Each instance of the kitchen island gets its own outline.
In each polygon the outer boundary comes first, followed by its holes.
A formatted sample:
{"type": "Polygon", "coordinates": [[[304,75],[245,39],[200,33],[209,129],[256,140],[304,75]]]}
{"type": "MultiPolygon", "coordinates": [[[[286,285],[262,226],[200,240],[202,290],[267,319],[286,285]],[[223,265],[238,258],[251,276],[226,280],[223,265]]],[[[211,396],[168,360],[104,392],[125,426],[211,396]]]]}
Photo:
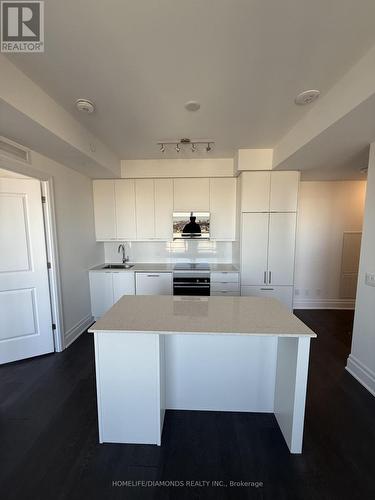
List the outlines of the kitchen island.
{"type": "Polygon", "coordinates": [[[162,296],[124,296],[98,321],[88,331],[94,332],[99,431],[99,442],[161,444],[165,409],[273,412],[291,453],[302,453],[302,445],[310,340],[317,335],[275,299],[251,297],[184,297],[162,296]]]}

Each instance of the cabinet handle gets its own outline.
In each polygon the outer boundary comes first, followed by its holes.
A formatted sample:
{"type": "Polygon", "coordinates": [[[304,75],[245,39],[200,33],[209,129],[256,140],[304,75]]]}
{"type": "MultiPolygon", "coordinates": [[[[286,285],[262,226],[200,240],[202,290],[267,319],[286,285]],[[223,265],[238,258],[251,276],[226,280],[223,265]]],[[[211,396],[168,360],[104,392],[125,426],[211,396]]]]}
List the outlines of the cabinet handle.
{"type": "Polygon", "coordinates": [[[269,271],[269,284],[271,284],[271,271],[269,271]]]}
{"type": "Polygon", "coordinates": [[[264,272],[264,284],[268,283],[267,282],[267,277],[266,279],[267,274],[265,270],[264,272]]]}
{"type": "Polygon", "coordinates": [[[272,291],[275,289],[273,288],[261,288],[261,291],[272,291]]]}
{"type": "Polygon", "coordinates": [[[161,275],[157,274],[148,274],[147,277],[158,277],[161,275]]]}

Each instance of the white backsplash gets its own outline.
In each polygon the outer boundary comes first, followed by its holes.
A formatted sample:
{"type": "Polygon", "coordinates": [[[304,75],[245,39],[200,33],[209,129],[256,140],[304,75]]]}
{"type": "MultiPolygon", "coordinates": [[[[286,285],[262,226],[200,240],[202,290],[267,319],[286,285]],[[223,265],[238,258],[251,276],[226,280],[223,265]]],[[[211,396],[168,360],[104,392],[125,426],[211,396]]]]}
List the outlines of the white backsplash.
{"type": "MultiPolygon", "coordinates": [[[[170,241],[166,242],[162,241],[148,242],[126,242],[126,253],[130,258],[130,262],[147,263],[152,263],[197,262],[226,263],[232,263],[232,242],[226,242],[204,241],[170,241]]],[[[113,242],[104,243],[106,263],[110,263],[121,262],[121,256],[118,252],[118,247],[121,242],[111,243],[113,242]]]]}

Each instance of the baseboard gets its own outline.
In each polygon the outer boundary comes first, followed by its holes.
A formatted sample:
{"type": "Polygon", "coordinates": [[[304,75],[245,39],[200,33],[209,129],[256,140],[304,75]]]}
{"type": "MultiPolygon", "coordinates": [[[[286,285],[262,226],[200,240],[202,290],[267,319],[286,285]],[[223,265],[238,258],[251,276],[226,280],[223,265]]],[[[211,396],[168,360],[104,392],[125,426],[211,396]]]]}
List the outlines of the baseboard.
{"type": "Polygon", "coordinates": [[[93,322],[93,318],[91,314],[89,314],[81,320],[75,325],[65,333],[64,339],[65,339],[64,345],[64,349],[70,346],[93,322]]]}
{"type": "Polygon", "coordinates": [[[359,382],[375,397],[375,373],[358,360],[356,357],[350,354],[347,361],[346,370],[359,382]]]}
{"type": "Polygon", "coordinates": [[[294,300],[293,305],[293,309],[351,309],[349,310],[355,309],[355,299],[322,299],[318,300],[314,299],[307,299],[305,300],[294,300]]]}

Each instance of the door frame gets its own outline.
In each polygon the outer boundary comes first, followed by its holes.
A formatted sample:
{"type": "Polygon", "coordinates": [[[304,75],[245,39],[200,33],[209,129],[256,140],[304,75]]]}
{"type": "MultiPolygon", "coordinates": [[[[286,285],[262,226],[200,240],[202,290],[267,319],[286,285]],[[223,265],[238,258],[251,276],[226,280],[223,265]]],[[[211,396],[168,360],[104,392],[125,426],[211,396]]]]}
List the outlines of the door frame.
{"type": "Polygon", "coordinates": [[[45,198],[45,203],[43,198],[42,203],[47,261],[52,265],[48,269],[48,273],[50,294],[51,314],[52,322],[56,328],[52,330],[55,352],[60,352],[65,349],[64,324],[63,317],[62,294],[60,269],[57,234],[54,190],[53,177],[37,170],[29,164],[0,155],[0,168],[26,176],[39,181],[41,188],[41,197],[45,198]]]}

